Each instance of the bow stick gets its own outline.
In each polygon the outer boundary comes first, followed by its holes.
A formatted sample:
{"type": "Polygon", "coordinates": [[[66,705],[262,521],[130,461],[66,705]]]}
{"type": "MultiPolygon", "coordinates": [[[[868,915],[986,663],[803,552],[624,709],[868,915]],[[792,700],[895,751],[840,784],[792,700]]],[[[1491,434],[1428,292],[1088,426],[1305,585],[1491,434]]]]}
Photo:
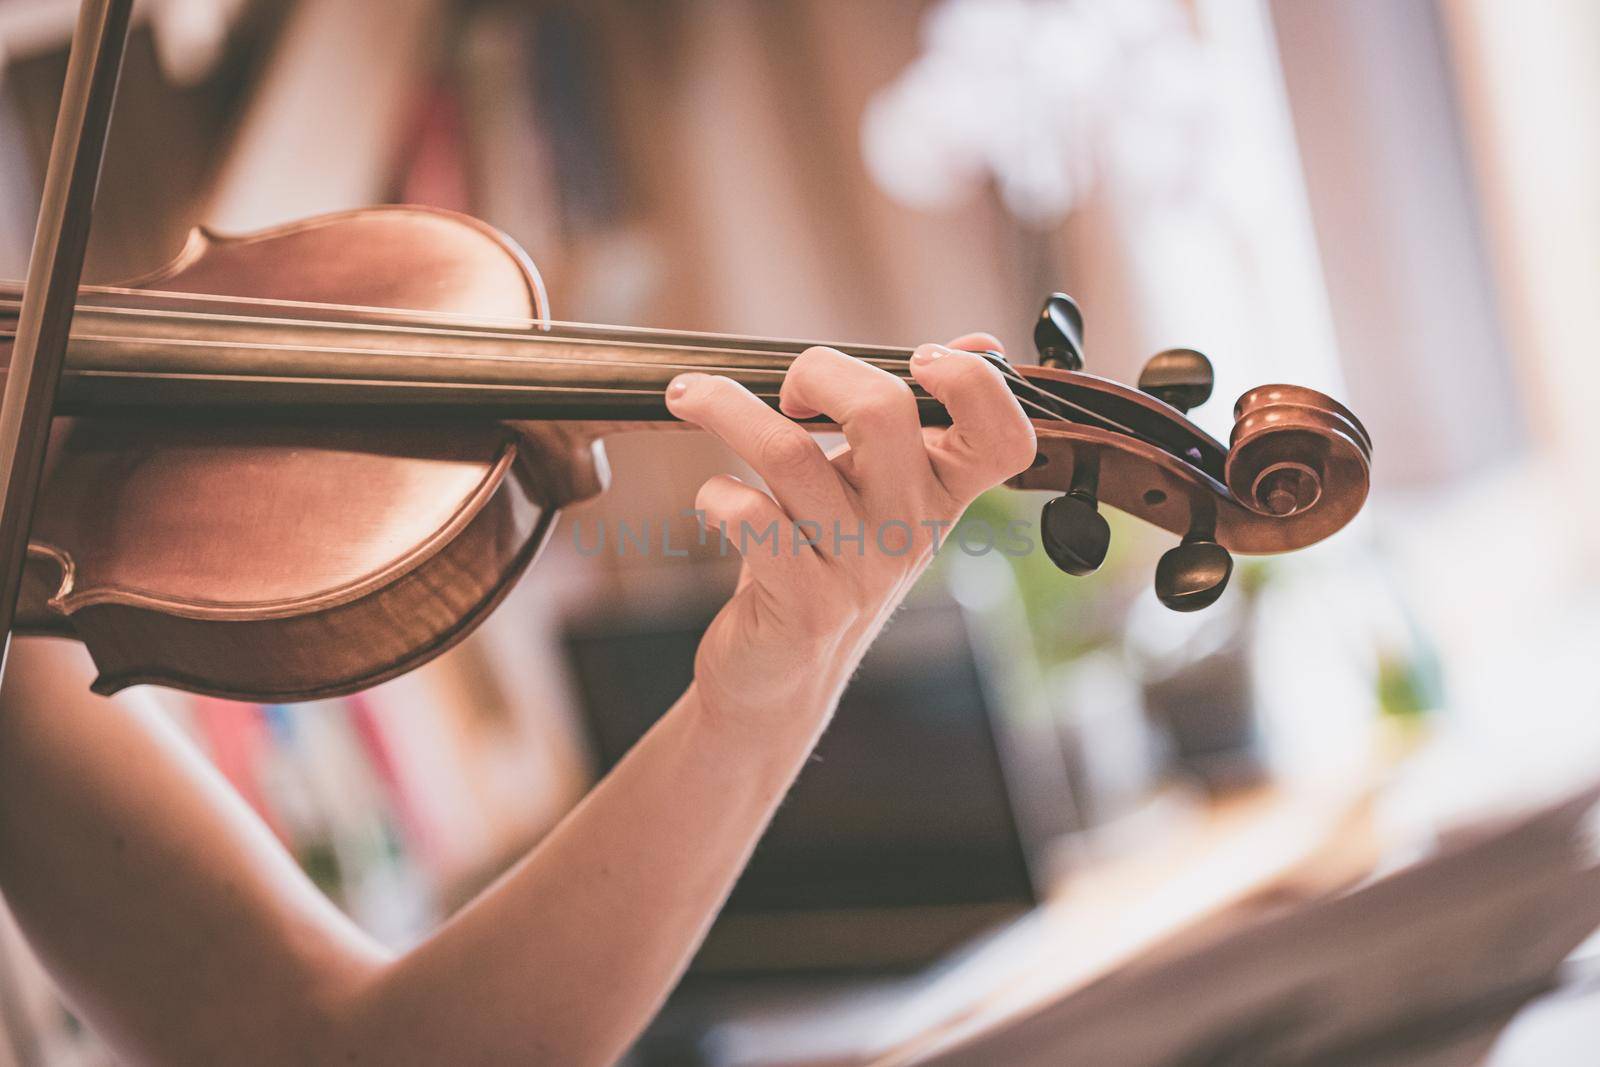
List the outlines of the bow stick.
{"type": "Polygon", "coordinates": [[[131,14],[132,0],[84,0],[79,10],[45,180],[33,247],[0,408],[0,677],[3,672],[20,589],[32,519],[81,273],[95,196],[131,14]]]}

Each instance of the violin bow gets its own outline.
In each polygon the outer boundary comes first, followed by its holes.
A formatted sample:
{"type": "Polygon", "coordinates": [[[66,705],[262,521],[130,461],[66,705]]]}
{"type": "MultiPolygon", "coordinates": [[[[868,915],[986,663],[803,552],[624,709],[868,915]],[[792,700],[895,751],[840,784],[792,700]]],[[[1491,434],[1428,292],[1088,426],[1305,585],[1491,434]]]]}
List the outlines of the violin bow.
{"type": "Polygon", "coordinates": [[[65,351],[77,297],[95,197],[134,0],[83,0],[76,22],[23,295],[0,410],[0,678],[4,670],[65,351]]]}

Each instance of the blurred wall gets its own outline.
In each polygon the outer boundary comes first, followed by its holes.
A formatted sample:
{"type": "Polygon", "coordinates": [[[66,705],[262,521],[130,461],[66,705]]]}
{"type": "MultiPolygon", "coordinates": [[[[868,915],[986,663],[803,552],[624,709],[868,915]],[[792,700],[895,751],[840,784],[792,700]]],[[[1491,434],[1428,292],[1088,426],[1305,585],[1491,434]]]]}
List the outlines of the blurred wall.
{"type": "Polygon", "coordinates": [[[1350,404],[1361,414],[1380,449],[1379,484],[1417,484],[1465,476],[1517,453],[1523,438],[1523,412],[1503,334],[1475,189],[1463,139],[1443,29],[1433,0],[1347,0],[1338,4],[1273,0],[1271,5],[1335,327],[1351,389],[1350,404]]]}

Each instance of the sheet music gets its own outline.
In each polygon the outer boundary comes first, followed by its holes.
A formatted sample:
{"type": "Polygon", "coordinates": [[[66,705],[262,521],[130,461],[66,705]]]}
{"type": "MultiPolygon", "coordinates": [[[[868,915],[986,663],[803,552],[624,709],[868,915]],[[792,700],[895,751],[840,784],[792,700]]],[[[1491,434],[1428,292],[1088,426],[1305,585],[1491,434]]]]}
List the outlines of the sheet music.
{"type": "Polygon", "coordinates": [[[1428,858],[1352,891],[1289,910],[1236,931],[1152,952],[1018,1020],[974,1034],[934,1037],[903,1062],[935,1067],[994,1065],[1053,1067],[1065,1062],[1111,1067],[1193,1067],[1411,1063],[1468,1061],[1486,1052],[1500,1026],[1528,1001],[1558,985],[1561,962],[1600,925],[1600,788],[1591,788],[1534,815],[1461,836],[1428,858]]]}

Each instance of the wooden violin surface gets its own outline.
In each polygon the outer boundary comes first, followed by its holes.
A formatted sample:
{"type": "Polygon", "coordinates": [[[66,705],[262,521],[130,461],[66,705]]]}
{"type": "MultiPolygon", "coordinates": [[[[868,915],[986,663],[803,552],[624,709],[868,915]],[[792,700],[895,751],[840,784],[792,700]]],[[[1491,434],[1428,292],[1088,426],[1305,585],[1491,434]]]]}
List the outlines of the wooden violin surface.
{"type": "MultiPolygon", "coordinates": [[[[101,673],[95,687],[103,693],[146,681],[241,699],[288,701],[353,691],[403,672],[450,646],[485,617],[540,548],[570,482],[549,477],[530,457],[530,439],[496,422],[340,426],[258,423],[202,418],[95,418],[58,419],[51,463],[35,522],[19,630],[73,634],[88,647],[101,673]]],[[[392,209],[333,216],[232,240],[198,232],[172,265],[132,284],[165,290],[526,318],[544,314],[539,278],[521,253],[484,226],[432,212],[392,209]]]]}
{"type": "MultiPolygon", "coordinates": [[[[406,671],[451,646],[488,615],[540,549],[561,506],[603,490],[607,478],[599,439],[619,429],[684,427],[664,407],[665,386],[685,369],[730,375],[773,406],[788,365],[810,342],[551,322],[541,281],[528,256],[496,231],[470,218],[430,209],[392,206],[330,215],[235,238],[198,230],[170,265],[124,286],[81,289],[56,409],[49,464],[32,530],[18,629],[77,637],[98,663],[100,692],[148,682],[254,701],[306,700],[354,691],[406,671]]],[[[1210,362],[1190,349],[1160,354],[1138,390],[1080,369],[1082,317],[1068,296],[1054,295],[1040,329],[1060,367],[1013,366],[990,355],[1037,430],[1038,458],[1012,485],[1063,493],[1041,513],[1041,545],[1062,570],[1083,575],[1101,564],[1109,541],[1102,502],[1181,536],[1156,571],[1157,596],[1176,610],[1197,610],[1217,599],[1232,573],[1230,554],[1296,550],[1338,531],[1362,508],[1370,475],[1371,441],[1355,416],[1332,399],[1296,386],[1261,386],[1241,398],[1227,447],[1194,426],[1185,408],[1210,394],[1210,362]]],[[[835,346],[906,380],[925,424],[947,425],[950,415],[909,376],[910,350],[870,345],[835,346]]],[[[19,302],[0,288],[0,321],[19,302]]]]}

